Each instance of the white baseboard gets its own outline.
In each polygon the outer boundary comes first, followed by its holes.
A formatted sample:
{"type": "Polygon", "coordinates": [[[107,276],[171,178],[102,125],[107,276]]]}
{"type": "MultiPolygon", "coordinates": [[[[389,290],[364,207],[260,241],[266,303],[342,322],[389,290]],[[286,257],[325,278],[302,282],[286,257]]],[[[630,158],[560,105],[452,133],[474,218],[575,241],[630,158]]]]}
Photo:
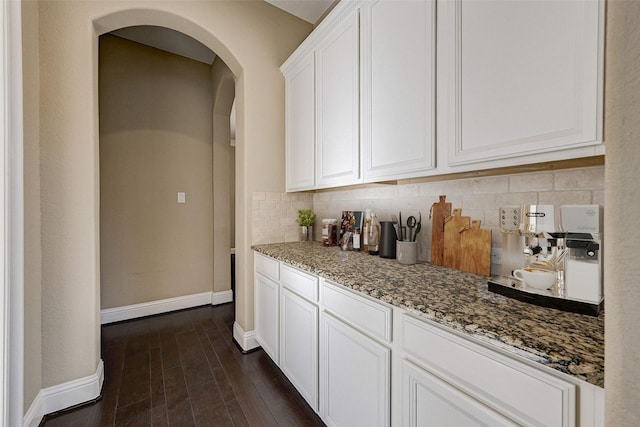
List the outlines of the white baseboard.
{"type": "Polygon", "coordinates": [[[255,331],[251,331],[245,332],[241,326],[236,322],[234,322],[233,329],[233,337],[240,346],[244,351],[249,351],[254,349],[260,347],[260,345],[257,341],[255,337],[255,331]]]}
{"type": "Polygon", "coordinates": [[[211,305],[218,305],[226,303],[233,302],[233,291],[229,290],[226,291],[214,292],[213,292],[211,296],[211,305]]]}
{"type": "Polygon", "coordinates": [[[233,301],[233,294],[231,290],[218,292],[207,292],[142,303],[120,307],[101,310],[101,324],[105,324],[153,315],[210,304],[216,305],[233,301]]]}
{"type": "Polygon", "coordinates": [[[23,427],[35,427],[39,425],[44,415],[49,414],[84,403],[99,398],[104,379],[104,368],[103,361],[100,359],[95,373],[86,377],[43,389],[41,389],[26,413],[23,419],[23,427]]]}

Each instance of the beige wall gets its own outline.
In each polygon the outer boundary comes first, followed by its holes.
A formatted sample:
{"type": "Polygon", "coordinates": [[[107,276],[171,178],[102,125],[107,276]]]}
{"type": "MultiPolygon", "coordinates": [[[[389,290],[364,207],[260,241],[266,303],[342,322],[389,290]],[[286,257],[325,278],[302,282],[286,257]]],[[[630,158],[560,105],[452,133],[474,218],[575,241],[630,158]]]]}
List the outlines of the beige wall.
{"type": "Polygon", "coordinates": [[[640,208],[640,193],[638,189],[640,148],[640,2],[614,0],[608,2],[605,104],[605,138],[607,146],[605,182],[607,190],[605,199],[609,214],[605,218],[605,295],[606,313],[605,336],[605,370],[606,409],[605,420],[607,426],[640,426],[640,332],[640,288],[638,281],[640,270],[636,249],[640,238],[640,229],[637,225],[640,208]]]}
{"type": "MultiPolygon", "coordinates": [[[[40,106],[38,124],[28,120],[24,126],[37,129],[40,143],[40,174],[42,217],[42,355],[42,389],[94,374],[100,358],[99,182],[98,153],[98,35],[124,26],[145,24],[166,26],[192,36],[209,47],[221,57],[236,77],[236,93],[238,101],[238,128],[236,156],[237,222],[236,242],[238,262],[236,321],[246,330],[253,330],[252,264],[251,259],[251,196],[254,191],[282,191],[284,187],[284,83],[278,67],[310,31],[312,26],[261,1],[205,1],[179,1],[43,1],[38,4],[39,21],[25,22],[24,33],[39,34],[40,106]]],[[[27,269],[38,261],[29,258],[27,269]]]]}
{"type": "Polygon", "coordinates": [[[211,66],[110,35],[100,37],[99,79],[100,159],[100,299],[102,309],[111,308],[205,292],[212,291],[213,256],[212,127],[211,66]],[[177,204],[177,191],[186,192],[186,204],[177,204]]]}
{"type": "Polygon", "coordinates": [[[41,270],[41,248],[40,169],[39,124],[39,83],[38,32],[27,30],[37,26],[38,15],[37,2],[24,2],[22,6],[23,32],[23,61],[24,121],[30,125],[24,127],[24,247],[25,266],[24,271],[24,365],[24,402],[31,402],[40,390],[42,381],[41,286],[42,277],[41,270]]]}

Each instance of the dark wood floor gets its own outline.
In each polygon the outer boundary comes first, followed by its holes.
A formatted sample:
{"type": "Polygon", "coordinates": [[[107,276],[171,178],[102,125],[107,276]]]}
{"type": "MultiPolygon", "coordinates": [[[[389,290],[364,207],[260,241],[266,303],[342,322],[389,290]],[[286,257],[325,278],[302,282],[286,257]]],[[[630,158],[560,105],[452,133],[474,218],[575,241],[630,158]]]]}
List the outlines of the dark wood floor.
{"type": "Polygon", "coordinates": [[[95,403],[58,414],[46,416],[42,424],[47,427],[64,426],[310,426],[324,426],[322,422],[262,350],[243,355],[232,341],[233,304],[208,306],[102,326],[102,356],[105,366],[105,379],[101,399],[95,403]]]}

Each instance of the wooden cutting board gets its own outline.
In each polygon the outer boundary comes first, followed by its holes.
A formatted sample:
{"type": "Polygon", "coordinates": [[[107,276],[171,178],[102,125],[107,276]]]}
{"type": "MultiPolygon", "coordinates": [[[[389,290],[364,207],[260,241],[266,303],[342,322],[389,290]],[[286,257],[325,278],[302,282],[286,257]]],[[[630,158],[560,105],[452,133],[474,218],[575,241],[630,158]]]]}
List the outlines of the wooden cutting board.
{"type": "Polygon", "coordinates": [[[491,262],[491,229],[480,229],[481,220],[473,220],[470,228],[461,232],[461,247],[460,270],[472,273],[490,276],[491,262]]]}
{"type": "Polygon", "coordinates": [[[446,218],[451,216],[452,205],[450,202],[446,202],[446,195],[439,195],[439,202],[433,204],[431,208],[432,230],[431,259],[431,264],[444,265],[444,227],[446,218]]]}
{"type": "Polygon", "coordinates": [[[466,216],[462,216],[462,208],[457,208],[453,210],[453,215],[446,218],[444,228],[444,247],[443,266],[456,269],[460,269],[461,259],[461,231],[470,227],[470,217],[466,216]]]}

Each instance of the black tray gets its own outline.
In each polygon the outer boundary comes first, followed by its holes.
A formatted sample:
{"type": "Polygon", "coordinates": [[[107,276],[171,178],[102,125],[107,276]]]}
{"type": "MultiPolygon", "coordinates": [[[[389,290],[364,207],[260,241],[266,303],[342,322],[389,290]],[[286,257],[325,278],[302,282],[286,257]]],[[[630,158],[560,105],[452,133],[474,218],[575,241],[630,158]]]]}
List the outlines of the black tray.
{"type": "Polygon", "coordinates": [[[499,281],[489,280],[488,285],[488,290],[502,295],[539,306],[556,309],[564,311],[593,316],[598,316],[604,307],[604,300],[599,304],[595,304],[579,301],[548,295],[544,295],[537,293],[529,292],[525,290],[518,288],[511,284],[500,283],[499,281]]]}

